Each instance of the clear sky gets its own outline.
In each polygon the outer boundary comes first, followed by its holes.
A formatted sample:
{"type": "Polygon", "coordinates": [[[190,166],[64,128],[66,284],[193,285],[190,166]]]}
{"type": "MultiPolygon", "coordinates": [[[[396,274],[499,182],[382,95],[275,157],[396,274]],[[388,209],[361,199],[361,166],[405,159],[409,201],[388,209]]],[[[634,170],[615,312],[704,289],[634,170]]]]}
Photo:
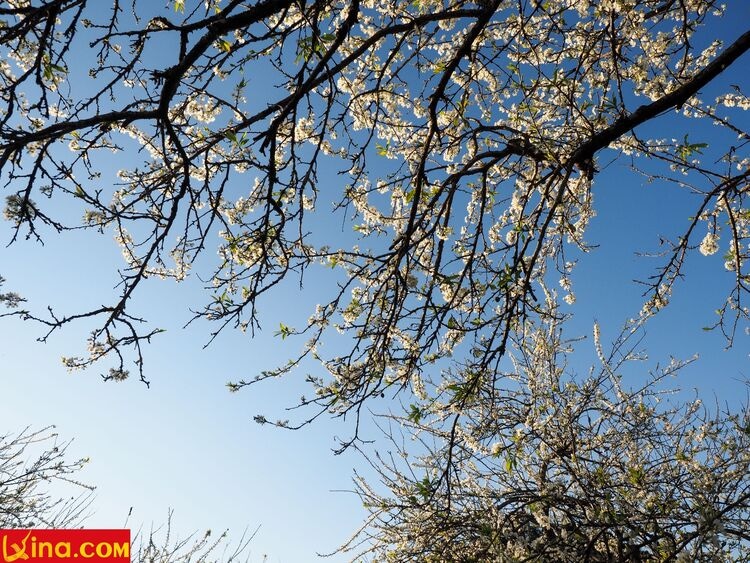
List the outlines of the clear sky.
{"type": "MultiPolygon", "coordinates": [[[[251,546],[252,560],[289,563],[315,560],[315,554],[331,552],[357,529],[365,514],[351,488],[352,469],[364,470],[362,459],[352,451],[334,457],[335,438],[352,430],[346,421],[322,419],[297,433],[256,425],[251,418],[259,412],[271,418],[287,418],[282,410],[310,391],[303,382],[304,373],[230,395],[224,383],[281,363],[300,343],[273,337],[280,321],[288,324],[311,313],[318,278],[312,277],[303,293],[289,290],[267,299],[260,318],[265,330],[254,338],[228,329],[206,350],[208,327],[204,322],[181,328],[191,316],[187,309],[206,299],[196,278],[182,284],[149,281],[137,297],[136,309],[168,330],[145,350],[150,388],[133,379],[119,384],[101,382],[96,369],[70,375],[60,363],[60,357],[81,351],[86,334],[81,326],[54,335],[45,345],[34,340],[44,332],[39,326],[10,319],[0,319],[0,432],[57,424],[61,437],[74,439],[70,454],[92,457],[81,479],[98,487],[87,526],[114,527],[122,525],[130,507],[134,507],[132,521],[146,524],[165,522],[168,509],[175,509],[175,527],[182,532],[230,528],[233,538],[261,526],[251,546]]],[[[673,237],[685,227],[698,198],[667,184],[645,184],[621,162],[608,164],[611,155],[602,154],[594,190],[597,213],[586,239],[600,247],[582,258],[573,278],[577,299],[571,333],[590,334],[594,320],[601,322],[604,338],[614,337],[625,319],[640,311],[642,288],[631,280],[646,278],[657,261],[635,256],[636,251],[656,251],[659,235],[673,237]]],[[[720,334],[704,331],[724,297],[732,277],[724,270],[720,255],[705,258],[696,252],[689,257],[686,280],[679,285],[669,308],[649,323],[643,347],[649,350],[654,362],[700,354],[702,358],[675,381],[675,386],[734,403],[745,398],[748,369],[748,335],[739,333],[734,349],[726,351],[720,334]]],[[[59,313],[69,313],[111,302],[121,257],[110,237],[77,232],[45,237],[45,245],[23,240],[0,251],[0,273],[8,280],[4,289],[20,292],[37,312],[50,303],[59,313]]],[[[750,19],[747,4],[721,30],[729,42],[750,19]]],[[[665,136],[711,141],[711,128],[671,131],[667,115],[665,136]]],[[[747,56],[719,81],[747,85],[747,56]]],[[[581,343],[581,372],[592,357],[589,341],[581,343]]],[[[330,175],[331,201],[346,181],[330,175]]],[[[12,237],[11,224],[1,222],[0,239],[4,244],[12,237]]],[[[337,555],[328,561],[349,560],[337,555]]],[[[337,236],[338,223],[330,232],[337,236]]]]}
{"type": "MultiPolygon", "coordinates": [[[[351,489],[351,469],[358,462],[354,455],[333,456],[334,436],[347,430],[326,420],[298,433],[255,425],[251,417],[258,412],[280,415],[304,390],[298,381],[289,380],[231,395],[224,385],[229,379],[246,377],[282,358],[281,346],[270,330],[251,341],[238,333],[228,332],[205,351],[206,333],[199,326],[182,331],[179,326],[188,318],[184,304],[191,290],[156,284],[142,309],[161,316],[168,330],[148,354],[151,389],[135,380],[115,385],[101,382],[96,371],[69,374],[60,364],[60,356],[79,350],[84,334],[64,333],[45,344],[35,342],[39,327],[4,319],[0,324],[0,373],[3,388],[0,427],[5,431],[56,423],[62,438],[75,438],[70,453],[92,458],[80,479],[98,487],[89,526],[110,527],[122,525],[130,506],[134,507],[132,522],[165,522],[168,508],[174,509],[176,529],[185,532],[209,527],[216,531],[228,527],[237,538],[245,528],[261,527],[251,546],[253,555],[269,554],[269,561],[308,561],[317,552],[331,552],[364,517],[355,495],[333,491],[351,489]]],[[[104,300],[113,283],[105,266],[113,266],[115,258],[106,256],[110,240],[97,241],[75,235],[65,242],[52,240],[43,248],[20,244],[3,251],[3,275],[33,303],[55,302],[62,311],[104,300]],[[73,239],[79,239],[78,255],[67,254],[73,239]],[[84,273],[78,267],[84,260],[93,266],[84,273]]],[[[277,311],[267,310],[269,320],[295,302],[288,295],[277,311]]]]}

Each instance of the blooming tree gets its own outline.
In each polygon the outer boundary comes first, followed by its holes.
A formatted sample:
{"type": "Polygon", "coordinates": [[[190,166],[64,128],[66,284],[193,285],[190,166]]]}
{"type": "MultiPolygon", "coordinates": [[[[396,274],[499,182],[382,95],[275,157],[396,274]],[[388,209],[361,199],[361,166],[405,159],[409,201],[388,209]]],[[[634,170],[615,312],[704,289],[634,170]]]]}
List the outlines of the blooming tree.
{"type": "MultiPolygon", "coordinates": [[[[407,495],[410,472],[397,465],[379,464],[396,503],[372,502],[399,559],[430,555],[417,530],[475,550],[468,559],[551,556],[540,546],[592,559],[703,557],[709,520],[745,518],[747,467],[739,417],[700,422],[691,408],[655,409],[652,380],[637,392],[621,387],[610,371],[626,354],[602,359],[601,374],[582,383],[561,383],[560,305],[576,303],[571,278],[578,257],[590,249],[586,239],[601,159],[624,159],[650,180],[669,182],[698,195],[689,224],[667,244],[640,313],[623,332],[623,341],[666,305],[688,259],[722,252],[732,286],[714,325],[731,342],[748,321],[748,150],[747,113],[750,101],[741,87],[725,79],[750,48],[750,30],[722,41],[715,38],[726,7],[712,0],[529,0],[305,1],[174,0],[164,7],[142,1],[12,0],[1,8],[0,168],[8,195],[4,212],[17,237],[41,238],[71,228],[113,233],[124,254],[121,292],[110,304],[88,311],[19,315],[43,323],[53,332],[71,323],[94,323],[87,354],[64,359],[71,370],[113,360],[106,379],[123,380],[135,369],[144,381],[142,344],[156,335],[133,310],[143,279],[154,276],[183,280],[195,265],[210,279],[207,300],[195,314],[224,326],[255,331],[263,297],[328,267],[337,275],[303,326],[280,325],[281,337],[300,335],[306,341],[300,354],[277,369],[229,385],[233,391],[317,361],[320,376],[309,377],[314,395],[301,401],[317,413],[356,414],[376,396],[409,397],[402,419],[426,441],[428,479],[407,495]],[[333,210],[354,232],[351,237],[332,235],[322,225],[333,210]],[[696,124],[712,124],[711,144],[690,135],[696,124]],[[727,470],[726,482],[701,484],[697,463],[714,479],[727,470]],[[688,133],[665,139],[653,122],[688,133]],[[346,344],[327,354],[323,345],[333,338],[346,344]],[[693,435],[705,424],[710,447],[693,435]],[[124,155],[115,174],[110,154],[124,155]],[[332,170],[341,172],[338,183],[326,180],[332,170]],[[539,426],[554,411],[556,424],[539,426]]],[[[709,542],[724,554],[742,551],[742,524],[726,525],[733,540],[709,542]]]]}
{"type": "MultiPolygon", "coordinates": [[[[70,442],[62,442],[52,426],[36,430],[27,428],[18,433],[0,435],[0,528],[9,529],[42,527],[59,528],[77,527],[84,524],[91,508],[93,487],[80,482],[79,474],[89,459],[70,460],[67,451],[70,442]]],[[[223,561],[249,561],[247,550],[254,534],[242,537],[237,544],[231,545],[227,532],[212,536],[210,529],[200,536],[192,535],[185,538],[175,537],[171,511],[166,524],[146,532],[140,530],[134,535],[132,549],[134,561],[147,562],[223,561]]]]}
{"type": "Polygon", "coordinates": [[[593,332],[600,365],[585,378],[572,376],[568,361],[573,343],[562,341],[559,322],[550,319],[530,329],[530,337],[516,343],[509,368],[492,376],[496,382],[467,398],[460,412],[449,406],[457,393],[466,393],[461,374],[449,374],[441,391],[430,404],[413,405],[409,414],[385,416],[383,429],[390,440],[390,454],[369,459],[381,478],[379,486],[357,477],[357,492],[370,513],[367,525],[343,547],[348,552],[373,555],[375,561],[684,561],[746,561],[749,553],[750,489],[750,413],[710,411],[699,400],[679,401],[661,383],[677,373],[685,364],[674,360],[644,378],[632,389],[627,384],[628,365],[637,363],[637,330],[627,329],[606,354],[600,342],[598,325],[593,332]],[[421,447],[418,457],[405,445],[407,436],[416,437],[421,447]]]}
{"type": "Polygon", "coordinates": [[[76,480],[76,475],[88,460],[82,459],[73,461],[67,460],[65,454],[68,444],[60,442],[52,427],[34,431],[28,428],[19,433],[0,435],[0,528],[29,528],[38,526],[65,527],[81,519],[89,506],[91,488],[76,480]],[[53,496],[48,490],[48,483],[70,484],[79,494],[65,498],[53,496]]]}

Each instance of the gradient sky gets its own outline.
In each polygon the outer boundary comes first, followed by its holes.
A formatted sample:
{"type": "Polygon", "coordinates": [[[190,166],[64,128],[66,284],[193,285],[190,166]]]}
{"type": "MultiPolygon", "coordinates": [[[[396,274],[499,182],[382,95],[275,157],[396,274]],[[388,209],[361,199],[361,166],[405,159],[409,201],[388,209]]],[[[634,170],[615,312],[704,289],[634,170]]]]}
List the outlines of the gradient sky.
{"type": "MultiPolygon", "coordinates": [[[[175,509],[174,525],[183,535],[196,530],[230,528],[233,538],[261,526],[251,545],[252,561],[289,562],[315,561],[315,554],[331,552],[358,527],[365,515],[351,489],[352,468],[365,471],[361,457],[352,451],[334,457],[335,437],[351,433],[351,423],[320,418],[315,424],[295,433],[256,425],[251,418],[260,412],[272,419],[287,417],[282,410],[308,391],[302,373],[230,395],[224,384],[276,365],[297,350],[299,343],[272,336],[280,321],[293,326],[295,318],[306,318],[313,309],[317,278],[312,277],[302,292],[289,289],[264,302],[261,320],[265,330],[254,338],[229,330],[204,350],[209,327],[204,322],[181,328],[190,317],[187,308],[204,302],[198,279],[179,284],[149,280],[136,299],[134,312],[145,314],[167,330],[145,351],[150,388],[133,379],[119,384],[102,382],[96,369],[69,374],[62,366],[59,357],[80,352],[88,329],[77,326],[53,336],[45,345],[34,340],[43,333],[41,327],[11,319],[0,319],[0,433],[55,423],[62,438],[74,439],[70,454],[92,458],[80,479],[98,486],[88,527],[116,527],[122,525],[130,507],[134,507],[132,521],[147,526],[166,521],[168,508],[175,509]]],[[[615,337],[624,320],[640,311],[642,288],[631,280],[646,278],[658,261],[636,256],[635,251],[656,251],[659,235],[673,237],[686,227],[698,198],[667,184],[648,183],[605,153],[600,156],[601,173],[593,187],[597,214],[586,239],[600,247],[581,259],[573,280],[577,296],[576,317],[568,329],[574,334],[589,335],[595,319],[602,325],[603,341],[615,337]]],[[[699,353],[702,357],[674,381],[677,387],[735,405],[747,395],[748,335],[739,333],[734,349],[726,351],[720,334],[703,331],[724,299],[731,275],[724,270],[720,255],[705,258],[694,251],[686,267],[687,279],[678,286],[669,308],[649,323],[643,346],[651,352],[650,367],[672,355],[683,359],[699,353]]],[[[61,313],[69,313],[111,302],[121,257],[110,236],[73,232],[45,237],[45,245],[23,240],[0,251],[0,273],[8,280],[3,290],[20,292],[36,312],[50,304],[61,313]]],[[[711,143],[713,131],[696,123],[691,131],[673,130],[668,115],[658,123],[667,136],[711,143]]],[[[750,19],[750,4],[742,3],[719,30],[729,43],[750,19]]],[[[748,86],[747,71],[750,61],[746,55],[717,84],[748,86]]],[[[593,357],[589,339],[580,343],[582,374],[593,357]]],[[[332,174],[327,179],[333,200],[346,181],[332,174]]],[[[0,239],[5,244],[12,236],[11,224],[1,222],[0,239]]],[[[339,223],[326,234],[341,236],[339,223]]],[[[377,439],[377,432],[367,426],[367,437],[377,439]]],[[[337,555],[327,561],[349,560],[337,555]]]]}

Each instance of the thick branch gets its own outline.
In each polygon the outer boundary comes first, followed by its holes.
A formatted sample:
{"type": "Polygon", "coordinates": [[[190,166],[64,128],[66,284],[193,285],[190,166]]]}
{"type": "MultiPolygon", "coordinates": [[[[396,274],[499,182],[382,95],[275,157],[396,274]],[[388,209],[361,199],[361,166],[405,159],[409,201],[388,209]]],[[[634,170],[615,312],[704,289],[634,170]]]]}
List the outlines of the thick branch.
{"type": "Polygon", "coordinates": [[[741,36],[726,50],[689,81],[670,93],[651,103],[638,107],[632,114],[621,117],[608,127],[595,135],[576,150],[569,161],[575,164],[581,164],[591,159],[595,153],[604,148],[627,132],[669,110],[680,106],[725,70],[741,56],[750,49],[750,30],[741,36]]]}

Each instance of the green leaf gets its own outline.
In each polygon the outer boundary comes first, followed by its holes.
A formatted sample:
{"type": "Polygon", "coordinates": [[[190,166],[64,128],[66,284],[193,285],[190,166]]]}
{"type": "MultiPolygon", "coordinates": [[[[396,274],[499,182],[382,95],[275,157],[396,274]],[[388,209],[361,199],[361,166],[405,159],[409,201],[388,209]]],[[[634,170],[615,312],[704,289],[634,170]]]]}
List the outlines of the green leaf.
{"type": "Polygon", "coordinates": [[[618,100],[617,95],[613,94],[612,98],[605,98],[602,104],[603,109],[610,110],[616,110],[618,106],[618,100]]]}
{"type": "Polygon", "coordinates": [[[508,473],[510,473],[515,469],[517,464],[517,460],[515,456],[511,454],[507,454],[505,460],[505,468],[508,473]]]}
{"type": "Polygon", "coordinates": [[[274,335],[277,336],[281,336],[282,340],[283,340],[288,336],[292,334],[293,334],[293,329],[290,327],[280,322],[279,327],[279,331],[275,332],[274,335]]]}
{"type": "Polygon", "coordinates": [[[376,151],[379,156],[384,156],[384,157],[388,155],[389,145],[391,143],[386,143],[386,145],[378,144],[376,144],[376,151]]]}
{"type": "Polygon", "coordinates": [[[423,415],[421,410],[418,406],[414,404],[410,404],[410,408],[411,410],[408,415],[407,419],[418,425],[423,415]]]}
{"type": "Polygon", "coordinates": [[[702,150],[708,147],[708,143],[690,143],[688,139],[687,133],[684,137],[682,145],[676,146],[676,151],[677,155],[681,160],[686,161],[694,154],[703,154],[702,150]]]}
{"type": "Polygon", "coordinates": [[[425,476],[422,480],[416,483],[417,492],[425,501],[429,499],[433,492],[433,485],[429,477],[425,476]]]}
{"type": "Polygon", "coordinates": [[[628,480],[631,484],[635,485],[639,485],[645,476],[644,470],[639,467],[630,467],[628,470],[628,480]]]}
{"type": "Polygon", "coordinates": [[[319,39],[315,37],[304,37],[299,40],[297,44],[297,55],[295,59],[295,63],[298,63],[303,60],[306,62],[309,61],[314,54],[323,54],[327,51],[323,43],[324,43],[326,35],[319,39]]]}
{"type": "Polygon", "coordinates": [[[453,393],[453,402],[460,403],[470,396],[471,393],[469,384],[464,383],[454,383],[447,386],[447,389],[453,393]]]}

